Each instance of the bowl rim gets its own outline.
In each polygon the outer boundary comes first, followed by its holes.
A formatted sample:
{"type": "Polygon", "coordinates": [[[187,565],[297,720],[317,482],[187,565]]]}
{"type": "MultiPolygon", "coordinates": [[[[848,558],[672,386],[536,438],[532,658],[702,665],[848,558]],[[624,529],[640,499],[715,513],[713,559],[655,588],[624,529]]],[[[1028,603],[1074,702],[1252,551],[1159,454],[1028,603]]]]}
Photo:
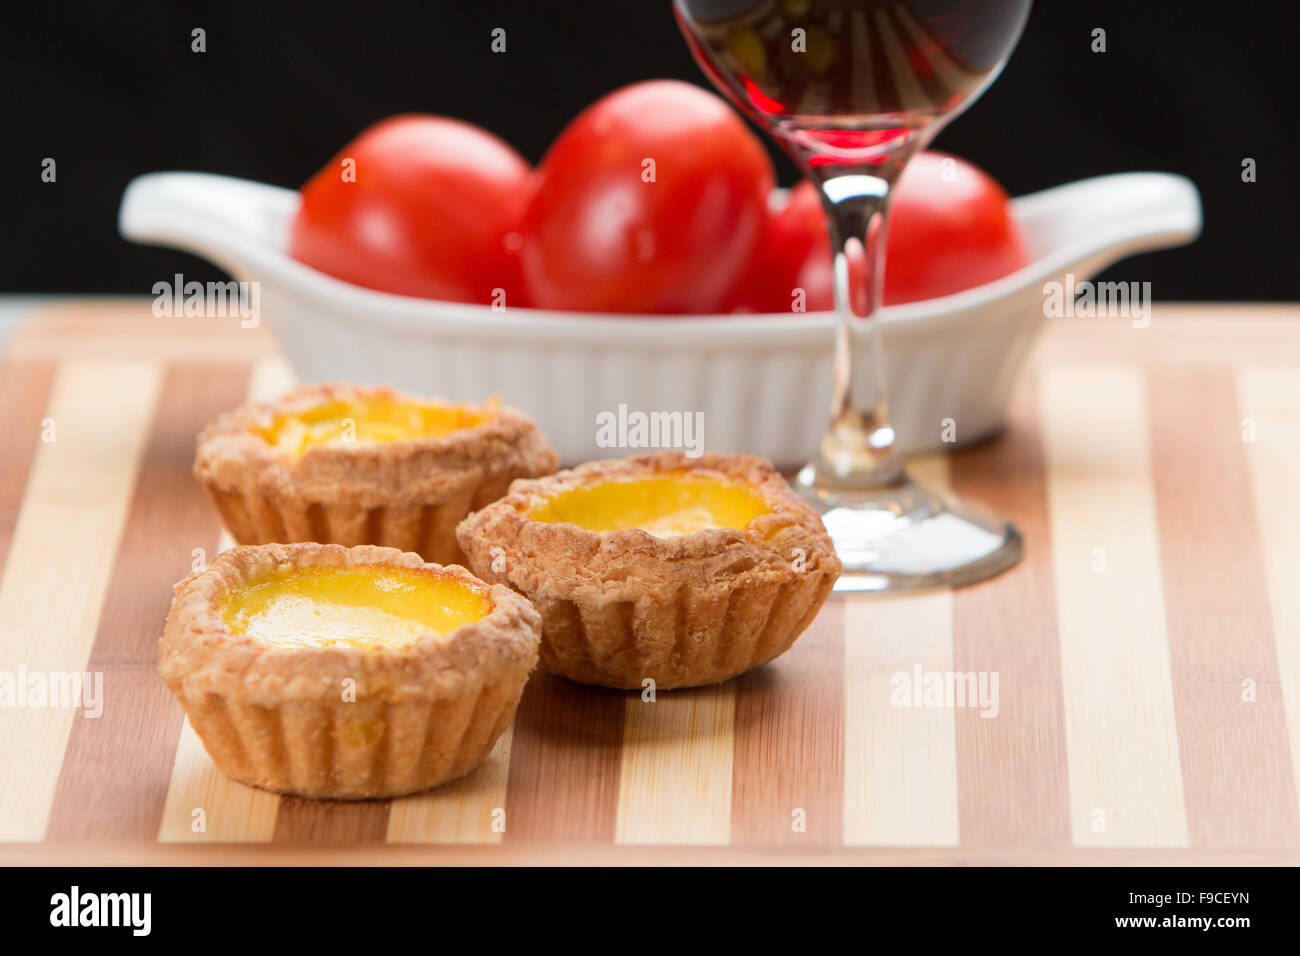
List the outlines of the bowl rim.
{"type": "MultiPolygon", "coordinates": [[[[682,326],[701,331],[734,331],[739,327],[754,328],[757,324],[770,331],[790,331],[807,328],[813,318],[817,327],[830,326],[834,320],[833,309],[798,313],[695,313],[689,314],[623,313],[545,309],[532,306],[508,306],[500,311],[489,305],[428,298],[369,288],[332,276],[296,259],[285,250],[259,236],[260,265],[276,265],[287,279],[307,288],[315,284],[317,295],[350,298],[350,305],[390,310],[389,318],[412,319],[425,312],[442,322],[473,324],[493,323],[503,329],[513,328],[511,319],[522,313],[531,328],[543,323],[553,329],[607,327],[631,331],[664,331],[665,326],[682,326]]],[[[885,306],[879,310],[883,321],[892,325],[948,315],[1004,298],[1043,275],[1057,272],[1055,259],[1062,258],[1062,264],[1073,257],[1070,249],[1058,249],[1000,278],[944,296],[885,306]]],[[[298,200],[296,191],[257,183],[265,189],[283,193],[283,207],[273,212],[286,218],[295,214],[298,200]]],[[[1014,217],[1021,201],[1012,200],[1014,217]]],[[[368,314],[366,320],[382,317],[368,314]]]]}
{"type": "MultiPolygon", "coordinates": [[[[571,332],[592,343],[609,341],[661,343],[667,331],[693,337],[735,336],[739,330],[770,345],[775,341],[798,342],[813,334],[821,345],[835,318],[831,311],[797,313],[669,314],[582,312],[437,300],[366,288],[329,275],[289,256],[282,238],[301,198],[297,190],[217,174],[161,172],[141,176],[129,184],[121,206],[119,229],[127,238],[182,248],[254,280],[274,279],[289,293],[349,314],[351,321],[405,330],[436,325],[445,333],[516,333],[525,337],[571,332]],[[135,221],[132,204],[151,188],[177,191],[169,199],[214,190],[245,213],[242,223],[225,216],[204,221],[182,209],[163,226],[135,221]]],[[[945,296],[882,307],[879,320],[891,331],[924,334],[937,326],[985,315],[986,307],[1004,301],[1039,282],[1086,264],[1089,273],[1132,252],[1191,242],[1200,232],[1199,195],[1189,179],[1169,173],[1135,172],[1092,177],[1012,199],[1012,216],[1020,223],[1051,218],[1065,208],[1083,208],[1140,180],[1177,195],[1156,214],[1121,216],[1094,232],[1068,236],[1047,248],[1020,269],[992,281],[945,296]]]]}

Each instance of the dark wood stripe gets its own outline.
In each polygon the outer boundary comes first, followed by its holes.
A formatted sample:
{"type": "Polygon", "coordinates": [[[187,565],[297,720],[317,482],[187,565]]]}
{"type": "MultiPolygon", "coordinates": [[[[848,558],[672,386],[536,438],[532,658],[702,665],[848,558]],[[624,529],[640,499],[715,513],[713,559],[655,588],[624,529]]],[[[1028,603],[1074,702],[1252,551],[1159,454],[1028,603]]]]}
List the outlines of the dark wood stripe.
{"type": "Polygon", "coordinates": [[[98,719],[74,719],[47,830],[47,840],[153,840],[158,830],[182,722],[181,710],[156,674],[156,646],[170,605],[172,584],[190,572],[194,548],[203,548],[210,557],[217,546],[221,523],[191,475],[196,433],[212,418],[244,400],[248,384],[247,366],[186,364],[167,369],[87,669],[104,673],[105,712],[98,719]]]}
{"type": "Polygon", "coordinates": [[[615,839],[626,692],[583,686],[538,671],[531,677],[521,701],[514,726],[507,788],[505,841],[565,843],[611,842],[615,839]]]}
{"type": "Polygon", "coordinates": [[[389,801],[338,802],[313,800],[296,797],[282,797],[278,808],[273,843],[343,844],[366,843],[382,843],[386,837],[390,807],[389,801]]]}
{"type": "Polygon", "coordinates": [[[1194,846],[1206,848],[1293,848],[1300,845],[1300,829],[1266,579],[1233,376],[1227,369],[1161,367],[1148,371],[1152,449],[1176,718],[1189,836],[1194,846]],[[1254,701],[1243,700],[1243,681],[1254,681],[1254,701]]]}
{"type": "Polygon", "coordinates": [[[9,360],[0,365],[0,455],[4,463],[0,470],[0,574],[5,566],[35,453],[40,443],[41,423],[44,417],[54,372],[54,364],[44,361],[21,362],[9,360]]]}
{"type": "Polygon", "coordinates": [[[844,600],[831,599],[814,622],[784,657],[736,681],[735,741],[732,792],[731,844],[739,846],[803,846],[836,845],[842,842],[844,774],[844,600]],[[804,811],[804,831],[793,829],[795,809],[804,811]]]}
{"type": "Polygon", "coordinates": [[[1037,388],[1031,381],[1020,389],[1009,415],[1009,428],[999,439],[953,457],[950,483],[956,495],[996,516],[1012,520],[1025,538],[1025,556],[1016,568],[991,581],[954,591],[954,669],[959,672],[998,672],[1000,708],[997,717],[981,717],[977,708],[960,708],[955,712],[960,840],[963,846],[1067,846],[1071,843],[1070,809],[1060,653],[1047,500],[1045,459],[1040,437],[1037,388]]]}

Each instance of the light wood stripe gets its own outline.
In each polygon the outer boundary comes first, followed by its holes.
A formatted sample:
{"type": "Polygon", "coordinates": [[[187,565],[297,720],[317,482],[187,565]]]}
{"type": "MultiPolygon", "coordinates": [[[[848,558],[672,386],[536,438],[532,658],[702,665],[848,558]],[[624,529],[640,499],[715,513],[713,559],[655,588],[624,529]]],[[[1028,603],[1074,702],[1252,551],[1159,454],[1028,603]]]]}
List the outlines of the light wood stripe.
{"type": "MultiPolygon", "coordinates": [[[[376,844],[330,847],[293,845],[57,844],[44,843],[0,844],[0,859],[8,866],[63,866],[84,870],[89,866],[263,866],[412,867],[411,874],[382,878],[415,879],[434,876],[414,869],[431,866],[531,866],[555,868],[558,863],[570,866],[660,866],[665,877],[679,877],[670,870],[686,866],[861,867],[944,866],[948,867],[1067,866],[1087,867],[1294,866],[1300,864],[1300,854],[1295,851],[1196,851],[1161,849],[1093,849],[862,847],[855,848],[791,847],[772,849],[722,847],[636,846],[590,843],[559,847],[549,844],[511,844],[499,845],[431,846],[376,844]]],[[[969,871],[959,875],[966,880],[994,879],[998,875],[969,871]]],[[[345,875],[356,883],[370,874],[354,873],[345,875]]]]}
{"type": "Polygon", "coordinates": [[[1025,539],[1025,553],[1018,567],[992,581],[954,591],[954,659],[957,672],[998,672],[1000,708],[997,718],[982,718],[976,709],[962,708],[956,713],[960,822],[962,846],[1067,846],[1070,842],[1068,777],[1062,703],[1060,649],[1054,593],[1050,526],[1036,382],[1023,385],[1009,413],[1009,428],[999,440],[960,454],[952,461],[954,491],[969,505],[985,507],[991,514],[1014,521],[1025,539]]]}
{"type": "Polygon", "coordinates": [[[118,703],[96,720],[74,721],[46,836],[47,840],[110,839],[152,839],[157,831],[167,791],[161,784],[169,773],[184,716],[157,673],[157,643],[171,600],[173,584],[191,571],[196,547],[210,554],[219,534],[220,521],[192,476],[195,435],[209,420],[241,401],[248,384],[248,372],[235,366],[181,365],[167,369],[88,666],[104,674],[105,693],[118,703]]]}
{"type": "Polygon", "coordinates": [[[92,358],[101,360],[132,361],[143,354],[158,362],[229,362],[241,365],[276,355],[275,341],[266,321],[253,328],[242,328],[239,318],[158,318],[152,314],[152,298],[122,297],[107,299],[83,299],[55,304],[40,310],[26,324],[16,329],[5,351],[11,359],[62,362],[92,358]]]}
{"type": "Polygon", "coordinates": [[[427,793],[392,801],[388,822],[386,838],[389,843],[487,844],[502,842],[504,835],[506,798],[512,731],[507,728],[483,764],[468,776],[427,793]]]}
{"type": "Polygon", "coordinates": [[[0,367],[0,434],[3,438],[4,463],[0,470],[0,573],[5,568],[30,471],[41,441],[41,422],[44,417],[54,373],[54,365],[49,362],[22,362],[6,361],[0,367]]]}
{"type": "Polygon", "coordinates": [[[524,690],[514,724],[507,787],[507,843],[562,842],[566,843],[613,842],[616,829],[625,704],[623,693],[575,684],[535,670],[524,690]]]}
{"type": "Polygon", "coordinates": [[[1159,303],[1154,310],[1150,327],[1136,330],[1128,319],[1098,320],[1061,319],[1050,323],[1031,360],[1036,368],[1084,364],[1136,363],[1145,366],[1178,366],[1203,368],[1224,365],[1296,369],[1300,364],[1300,336],[1296,336],[1297,312],[1295,305],[1159,303]]]}
{"type": "Polygon", "coordinates": [[[1252,490],[1262,559],[1266,578],[1280,689],[1288,731],[1293,793],[1300,794],[1300,578],[1300,442],[1300,390],[1295,369],[1249,367],[1237,372],[1236,388],[1241,419],[1237,426],[1254,425],[1254,441],[1244,444],[1252,490]]]}
{"type": "MultiPolygon", "coordinates": [[[[56,441],[41,444],[36,453],[0,589],[0,670],[16,672],[21,664],[30,673],[83,672],[87,663],[161,377],[160,367],[151,361],[119,364],[88,361],[62,364],[53,381],[47,415],[55,422],[56,441]]],[[[40,840],[44,834],[72,721],[81,718],[73,708],[0,708],[0,831],[0,840],[40,840]]],[[[109,701],[104,706],[130,706],[130,701],[109,701]]]]}
{"type": "Polygon", "coordinates": [[[157,838],[158,842],[235,843],[269,843],[273,837],[280,799],[278,795],[236,783],[216,770],[189,722],[185,720],[178,745],[170,784],[157,838]]]}
{"type": "Polygon", "coordinates": [[[1194,846],[1226,848],[1288,848],[1300,845],[1300,829],[1267,588],[1233,374],[1219,369],[1155,368],[1149,373],[1155,485],[1180,752],[1190,837],[1194,846]]]}
{"type": "MultiPolygon", "coordinates": [[[[190,724],[185,719],[179,739],[157,838],[161,842],[234,842],[259,843],[272,841],[280,800],[280,795],[237,783],[216,769],[190,724]],[[196,821],[201,818],[197,811],[201,811],[202,829],[196,821]]],[[[218,553],[236,544],[228,532],[222,531],[217,548],[218,553]]]]}
{"type": "MultiPolygon", "coordinates": [[[[918,665],[923,673],[953,671],[953,600],[950,588],[897,595],[847,598],[845,606],[845,759],[843,840],[846,845],[954,846],[959,842],[955,722],[953,709],[895,706],[894,695],[904,676],[911,680],[918,665]]],[[[940,491],[949,488],[948,461],[942,457],[929,457],[908,462],[915,480],[940,491]]]]}
{"type": "MultiPolygon", "coordinates": [[[[221,774],[212,763],[186,720],[176,748],[176,755],[157,836],[161,842],[268,842],[273,838],[280,799],[278,795],[240,784],[221,774]],[[195,830],[195,810],[202,810],[207,830],[195,830]]],[[[247,401],[272,400],[293,386],[292,372],[281,358],[262,359],[253,366],[248,387],[247,401]]],[[[223,530],[217,546],[218,552],[233,546],[234,540],[223,530]]]]}
{"type": "Polygon", "coordinates": [[[722,845],[730,843],[730,831],[735,715],[735,684],[730,682],[718,686],[672,691],[660,691],[651,703],[635,692],[626,694],[623,750],[619,788],[616,842],[623,844],[722,845]]]}
{"type": "Polygon", "coordinates": [[[911,679],[918,664],[923,672],[952,670],[952,597],[947,589],[910,595],[846,598],[845,798],[843,832],[846,845],[956,846],[959,840],[954,715],[951,709],[894,706],[895,674],[911,679]]]}
{"type": "Polygon", "coordinates": [[[1073,841],[1080,846],[1186,846],[1188,834],[1178,748],[1151,463],[1147,393],[1140,367],[1123,365],[1084,365],[1046,370],[1042,377],[1041,411],[1049,471],[1048,495],[1059,618],[1073,841]],[[1092,570],[1098,560],[1104,560],[1104,570],[1092,570]]]}
{"type": "Polygon", "coordinates": [[[843,729],[845,620],[844,601],[832,598],[791,650],[774,662],[737,680],[731,831],[731,843],[738,846],[835,845],[842,839],[844,733],[843,729]]]}

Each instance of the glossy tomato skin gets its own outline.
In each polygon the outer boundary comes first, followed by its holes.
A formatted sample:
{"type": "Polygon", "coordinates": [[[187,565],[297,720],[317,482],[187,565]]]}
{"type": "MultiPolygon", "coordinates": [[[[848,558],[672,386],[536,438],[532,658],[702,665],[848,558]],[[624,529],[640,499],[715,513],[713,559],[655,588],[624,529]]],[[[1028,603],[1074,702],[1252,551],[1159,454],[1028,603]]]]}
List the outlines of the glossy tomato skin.
{"type": "MultiPolygon", "coordinates": [[[[886,244],[885,304],[892,305],[948,295],[995,280],[1024,266],[1029,259],[1005,192],[991,177],[967,162],[932,150],[913,157],[895,190],[886,244]]],[[[833,309],[830,250],[822,205],[812,184],[805,180],[791,191],[787,202],[772,214],[745,293],[737,300],[744,311],[790,311],[793,288],[805,289],[807,312],[833,309]]]]}
{"type": "Polygon", "coordinates": [[[885,304],[893,304],[945,296],[998,279],[1024,266],[1029,259],[1017,224],[1012,216],[1006,191],[986,173],[961,159],[937,152],[924,152],[915,157],[902,174],[890,219],[885,277],[885,304]]]}
{"type": "Polygon", "coordinates": [[[803,292],[803,311],[824,311],[833,307],[833,290],[829,246],[824,211],[814,186],[805,180],[782,196],[774,197],[763,239],[754,257],[748,279],[737,288],[733,303],[735,311],[745,312],[790,312],[796,307],[795,289],[803,292]]]}
{"type": "Polygon", "coordinates": [[[538,186],[523,221],[523,271],[530,298],[538,308],[633,313],[705,313],[726,311],[762,236],[774,173],[764,148],[722,99],[695,86],[675,81],[649,81],[626,87],[599,100],[569,124],[538,167],[538,186]]]}
{"type": "Polygon", "coordinates": [[[511,147],[485,130],[461,121],[426,115],[406,115],[388,118],[366,129],[302,188],[302,205],[291,226],[289,252],[296,259],[337,278],[372,289],[434,299],[491,304],[501,288],[507,307],[526,304],[520,273],[518,226],[531,189],[529,165],[511,147]],[[355,182],[344,181],[342,173],[344,159],[355,160],[355,182]]]}

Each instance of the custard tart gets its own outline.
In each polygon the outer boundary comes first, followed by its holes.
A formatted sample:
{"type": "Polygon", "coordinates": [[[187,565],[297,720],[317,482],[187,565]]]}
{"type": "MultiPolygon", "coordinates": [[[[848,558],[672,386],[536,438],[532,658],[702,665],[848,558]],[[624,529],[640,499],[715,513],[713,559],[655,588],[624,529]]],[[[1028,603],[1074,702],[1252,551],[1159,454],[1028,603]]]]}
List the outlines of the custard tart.
{"type": "Polygon", "coordinates": [[[534,602],[542,617],[541,663],[545,669],[578,682],[620,688],[696,686],[724,681],[764,664],[786,651],[814,618],[837,579],[841,566],[818,515],[797,497],[779,473],[766,460],[742,455],[706,455],[693,459],[677,452],[593,462],[549,477],[514,482],[508,495],[463,520],[456,533],[473,571],[486,580],[510,585],[534,602]]]}
{"type": "Polygon", "coordinates": [[[417,555],[386,548],[305,543],[231,548],[178,584],[159,648],[159,670],[218,769],[236,780],[275,791],[312,797],[346,799],[395,797],[436,786],[474,770],[513,719],[520,695],[538,656],[540,619],[533,606],[510,589],[481,581],[462,568],[427,564],[417,555]]]}
{"type": "Polygon", "coordinates": [[[554,473],[559,459],[529,417],[494,400],[480,406],[424,400],[391,389],[332,384],[300,388],[275,403],[247,405],[217,418],[199,437],[194,471],[236,541],[242,544],[306,541],[346,545],[373,544],[417,552],[428,561],[445,564],[463,562],[455,537],[455,525],[469,513],[503,495],[513,479],[554,473]]]}

